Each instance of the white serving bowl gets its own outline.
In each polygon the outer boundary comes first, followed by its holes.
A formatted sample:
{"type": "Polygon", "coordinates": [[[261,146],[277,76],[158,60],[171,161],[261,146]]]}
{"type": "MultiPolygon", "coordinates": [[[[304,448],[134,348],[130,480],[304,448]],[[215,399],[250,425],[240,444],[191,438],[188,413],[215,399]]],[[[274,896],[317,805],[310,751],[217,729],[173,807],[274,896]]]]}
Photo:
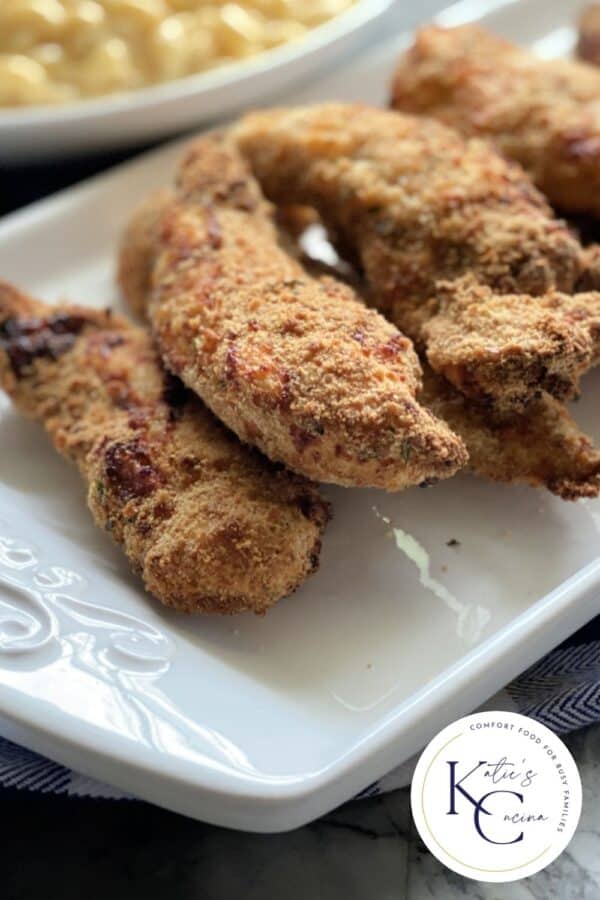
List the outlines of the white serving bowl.
{"type": "Polygon", "coordinates": [[[202,73],[145,88],[64,105],[23,107],[0,110],[0,162],[13,163],[102,150],[155,139],[217,119],[274,96],[331,64],[344,54],[364,44],[394,0],[361,0],[338,16],[309,32],[306,37],[245,60],[202,73]]]}

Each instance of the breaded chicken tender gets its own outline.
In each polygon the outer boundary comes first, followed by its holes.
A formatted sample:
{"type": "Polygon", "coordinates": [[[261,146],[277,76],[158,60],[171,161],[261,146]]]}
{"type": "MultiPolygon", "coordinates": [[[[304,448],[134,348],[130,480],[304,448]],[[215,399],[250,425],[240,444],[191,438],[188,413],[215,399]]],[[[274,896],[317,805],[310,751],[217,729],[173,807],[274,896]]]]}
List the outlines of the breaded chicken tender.
{"type": "Polygon", "coordinates": [[[76,464],[88,486],[88,504],[96,522],[121,545],[148,590],[166,605],[187,612],[230,614],[248,610],[260,613],[294,590],[318,565],[321,535],[328,518],[328,508],[312,484],[277,468],[256,453],[243,447],[182,384],[162,370],[148,333],[118,316],[77,306],[48,307],[3,283],[0,287],[0,383],[21,411],[44,425],[58,451],[76,464]]]}
{"type": "Polygon", "coordinates": [[[554,205],[568,212],[586,212],[600,217],[600,72],[593,66],[567,60],[543,60],[471,24],[450,29],[431,26],[419,31],[413,45],[402,58],[395,73],[392,91],[393,108],[406,112],[430,115],[468,135],[492,139],[503,154],[521,164],[554,205]]]}
{"type": "MultiPolygon", "coordinates": [[[[424,384],[419,400],[441,418],[448,417],[448,421],[464,440],[472,456],[468,467],[478,476],[508,483],[522,482],[537,487],[545,487],[564,499],[596,496],[600,491],[599,463],[600,453],[593,448],[587,436],[581,433],[562,405],[547,395],[531,403],[525,415],[512,416],[509,420],[498,418],[488,409],[466,399],[424,363],[424,384]]],[[[141,285],[144,292],[149,290],[148,261],[152,253],[161,208],[160,195],[154,195],[134,216],[124,236],[121,249],[120,284],[127,299],[140,310],[144,304],[144,294],[137,294],[141,285]],[[148,227],[154,212],[154,226],[148,227]]],[[[572,313],[578,314],[576,303],[579,298],[568,298],[572,313]]]]}
{"type": "MultiPolygon", "coordinates": [[[[414,400],[420,381],[420,366],[411,342],[375,311],[364,306],[350,287],[332,278],[314,278],[280,244],[272,210],[233,143],[224,135],[212,134],[196,141],[188,150],[178,170],[174,199],[161,214],[149,295],[148,316],[166,366],[200,396],[213,412],[243,440],[260,448],[267,456],[312,479],[351,486],[372,486],[395,490],[451,475],[467,461],[462,441],[414,400]]],[[[128,281],[127,265],[121,265],[121,281],[128,281]]],[[[146,245],[142,227],[140,247],[146,245]]]]}
{"type": "Polygon", "coordinates": [[[509,398],[511,408],[517,406],[520,398],[535,396],[540,382],[555,397],[569,396],[572,383],[564,384],[563,356],[567,353],[579,372],[600,362],[600,291],[572,295],[551,291],[542,297],[536,298],[525,295],[496,295],[488,286],[479,284],[470,275],[453,282],[440,282],[437,287],[439,311],[423,328],[429,362],[436,372],[443,375],[465,395],[474,398],[492,396],[496,393],[496,381],[501,378],[504,397],[509,398]],[[491,354],[480,354],[482,344],[490,348],[500,346],[510,348],[497,359],[491,354]],[[518,347],[518,354],[511,354],[510,347],[518,347]]]}
{"type": "Polygon", "coordinates": [[[563,404],[546,394],[530,403],[525,413],[507,418],[497,417],[489,409],[469,401],[425,364],[424,369],[424,387],[418,398],[437,415],[445,419],[463,439],[469,452],[469,467],[476,475],[504,483],[522,483],[537,487],[544,487],[565,500],[596,497],[600,494],[600,453],[572,419],[563,404]]]}
{"type": "Polygon", "coordinates": [[[315,207],[334,236],[355,251],[368,282],[370,300],[425,351],[431,364],[471,397],[509,408],[524,404],[545,389],[561,399],[575,393],[580,373],[590,364],[593,349],[584,325],[578,329],[536,299],[552,290],[572,291],[583,270],[582,249],[565,224],[553,218],[548,206],[521,168],[506,161],[481,140],[467,141],[437,122],[359,105],[327,104],[312,107],[259,111],[244,117],[232,133],[269,198],[276,202],[305,203],[315,207]],[[450,296],[468,306],[467,339],[453,345],[456,352],[451,358],[443,338],[448,323],[450,296]],[[472,289],[463,297],[460,279],[468,274],[486,287],[475,303],[472,289]],[[439,289],[440,282],[457,281],[455,290],[439,289]]]}
{"type": "Polygon", "coordinates": [[[593,65],[600,66],[600,4],[593,4],[584,10],[580,20],[577,53],[580,59],[593,65]]]}

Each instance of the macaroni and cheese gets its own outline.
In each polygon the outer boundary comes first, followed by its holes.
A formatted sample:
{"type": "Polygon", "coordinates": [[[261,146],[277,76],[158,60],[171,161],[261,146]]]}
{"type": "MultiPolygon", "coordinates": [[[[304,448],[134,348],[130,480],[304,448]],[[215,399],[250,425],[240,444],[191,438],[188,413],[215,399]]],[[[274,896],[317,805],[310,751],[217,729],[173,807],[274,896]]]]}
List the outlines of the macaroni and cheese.
{"type": "Polygon", "coordinates": [[[219,2],[215,0],[0,0],[0,106],[61,103],[145,86],[185,76],[231,61],[247,57],[300,37],[308,30],[348,8],[355,0],[247,0],[243,2],[219,2]]]}

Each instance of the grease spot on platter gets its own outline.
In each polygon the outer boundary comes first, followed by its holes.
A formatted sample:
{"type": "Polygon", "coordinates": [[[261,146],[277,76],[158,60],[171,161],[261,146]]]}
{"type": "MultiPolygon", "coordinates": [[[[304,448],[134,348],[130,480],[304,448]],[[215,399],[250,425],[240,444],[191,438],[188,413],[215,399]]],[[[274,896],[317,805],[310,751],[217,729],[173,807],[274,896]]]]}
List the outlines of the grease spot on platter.
{"type": "MultiPolygon", "coordinates": [[[[393,525],[390,518],[382,514],[374,507],[375,514],[389,529],[390,536],[394,539],[396,546],[417,568],[421,585],[445,604],[447,608],[456,615],[456,632],[459,637],[469,644],[473,644],[479,641],[485,628],[490,621],[491,617],[490,610],[480,604],[464,603],[457,598],[446,586],[431,575],[431,562],[429,554],[425,548],[414,536],[400,528],[393,525]]],[[[452,545],[459,545],[456,540],[452,545]]]]}

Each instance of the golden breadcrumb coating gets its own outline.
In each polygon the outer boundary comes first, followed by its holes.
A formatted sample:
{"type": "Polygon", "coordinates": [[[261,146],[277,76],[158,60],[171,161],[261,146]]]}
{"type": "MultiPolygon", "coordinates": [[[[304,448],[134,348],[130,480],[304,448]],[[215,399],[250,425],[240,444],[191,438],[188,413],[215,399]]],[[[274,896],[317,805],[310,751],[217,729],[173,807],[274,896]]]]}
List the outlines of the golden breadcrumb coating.
{"type": "Polygon", "coordinates": [[[597,497],[600,493],[600,450],[595,449],[591,441],[578,427],[562,404],[546,394],[529,404],[525,413],[507,418],[497,417],[489,409],[468,400],[428,366],[424,365],[424,386],[419,399],[437,415],[445,419],[464,440],[469,453],[469,467],[476,475],[503,483],[524,483],[537,487],[545,487],[566,501],[586,497],[597,497]]]}
{"type": "Polygon", "coordinates": [[[569,212],[587,212],[600,217],[600,72],[593,66],[567,60],[543,60],[471,24],[451,29],[430,26],[419,31],[413,45],[402,58],[395,73],[392,91],[392,106],[405,112],[431,115],[467,135],[492,139],[503,154],[521,163],[554,205],[569,212]]]}
{"type": "MultiPolygon", "coordinates": [[[[132,311],[139,317],[146,317],[152,283],[152,274],[157,248],[161,218],[173,199],[173,192],[165,187],[155,191],[146,198],[134,212],[122,234],[118,253],[116,279],[124,298],[132,311]]],[[[342,265],[337,269],[306,256],[297,242],[308,226],[319,223],[315,211],[308,207],[296,207],[276,209],[277,222],[281,229],[279,235],[287,251],[298,258],[311,273],[320,276],[325,274],[340,278],[342,265]]]]}
{"type": "Polygon", "coordinates": [[[439,282],[437,289],[439,311],[423,328],[429,362],[435,371],[443,375],[465,395],[475,399],[484,399],[496,393],[496,382],[500,379],[506,405],[514,410],[537,393],[540,383],[555,397],[569,396],[578,373],[597,363],[600,352],[600,292],[572,295],[552,291],[540,298],[523,295],[496,295],[488,286],[479,284],[470,276],[453,282],[439,282]],[[564,358],[571,360],[565,384],[564,358]],[[496,358],[493,352],[494,348],[503,348],[496,358]],[[482,346],[489,351],[481,354],[482,346]]]}
{"type": "MultiPolygon", "coordinates": [[[[509,483],[522,482],[538,487],[545,487],[564,499],[596,496],[600,491],[599,461],[600,453],[593,448],[588,438],[580,432],[563,406],[547,395],[529,404],[526,414],[502,419],[489,410],[463,397],[425,363],[425,384],[419,399],[442,418],[446,417],[467,444],[472,455],[468,467],[479,476],[509,483]]],[[[152,252],[156,231],[148,228],[149,218],[153,208],[156,222],[161,206],[151,196],[145,208],[140,209],[126,232],[121,253],[128,258],[127,276],[121,284],[126,296],[136,291],[148,272],[147,259],[152,252]]],[[[590,321],[589,299],[584,294],[573,297],[556,294],[554,302],[562,302],[575,319],[581,317],[583,304],[585,320],[590,321]]],[[[295,232],[300,233],[308,217],[304,213],[292,222],[295,232]]],[[[595,295],[591,300],[598,307],[598,299],[595,295]]]]}
{"type": "Polygon", "coordinates": [[[584,61],[600,67],[600,4],[594,4],[585,9],[580,19],[579,28],[579,34],[577,48],[577,55],[584,61]]]}
{"type": "Polygon", "coordinates": [[[77,464],[88,486],[88,504],[98,525],[108,531],[123,549],[148,590],[166,605],[186,612],[233,613],[249,610],[261,613],[304,581],[318,564],[321,534],[328,517],[328,508],[313,485],[278,468],[242,445],[219,424],[201,402],[161,368],[149,335],[117,315],[75,306],[48,307],[5,284],[0,285],[0,384],[22,412],[43,423],[58,451],[77,464]]]}
{"type": "MultiPolygon", "coordinates": [[[[572,395],[592,352],[583,334],[572,333],[558,315],[551,316],[530,297],[557,289],[571,291],[582,271],[582,249],[565,224],[553,218],[547,203],[519,167],[504,160],[483,141],[467,141],[437,122],[359,105],[327,104],[313,107],[260,111],[248,115],[232,131],[269,198],[277,202],[306,203],[315,207],[333,234],[356,252],[369,285],[369,298],[424,350],[435,369],[440,357],[428,347],[432,329],[426,324],[440,313],[439,281],[457,280],[468,273],[494,290],[481,291],[481,304],[470,302],[468,341],[462,343],[460,356],[444,364],[444,374],[453,381],[453,372],[461,373],[455,385],[480,399],[493,399],[498,406],[521,404],[546,389],[561,398],[572,395]],[[504,296],[495,298],[494,332],[490,332],[488,303],[494,300],[494,294],[523,294],[523,314],[515,319],[518,299],[505,304],[504,296]],[[485,383],[476,376],[485,370],[485,383]],[[461,377],[468,364],[469,378],[461,377]]],[[[441,291],[447,304],[449,291],[441,291]]]]}
{"type": "Polygon", "coordinates": [[[229,138],[214,133],[193,143],[178,169],[175,197],[161,215],[149,302],[149,320],[168,368],[199,394],[212,411],[242,439],[257,446],[271,458],[312,479],[352,486],[373,486],[393,490],[451,475],[467,461],[461,441],[414,400],[420,381],[420,367],[411,342],[375,311],[364,307],[351,288],[331,278],[314,279],[279,242],[272,209],[229,138]]]}
{"type": "Polygon", "coordinates": [[[549,308],[561,312],[562,317],[572,324],[573,329],[583,327],[590,339],[592,347],[591,366],[600,365],[600,281],[598,277],[600,270],[590,269],[590,281],[594,280],[589,290],[579,292],[573,295],[567,295],[556,293],[551,293],[544,298],[549,308]]]}

